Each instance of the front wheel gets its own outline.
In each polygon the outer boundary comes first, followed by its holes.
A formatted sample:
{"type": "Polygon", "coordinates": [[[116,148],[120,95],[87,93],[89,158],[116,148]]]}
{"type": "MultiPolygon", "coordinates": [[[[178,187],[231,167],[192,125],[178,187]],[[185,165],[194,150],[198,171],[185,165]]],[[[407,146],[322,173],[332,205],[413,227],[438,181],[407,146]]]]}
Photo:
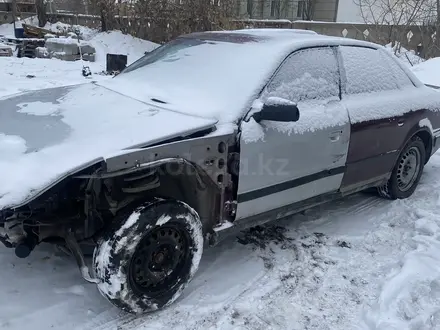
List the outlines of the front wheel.
{"type": "Polygon", "coordinates": [[[102,295],[116,306],[127,312],[138,314],[158,310],[173,303],[182,293],[197,271],[203,250],[203,237],[202,226],[199,216],[193,209],[183,202],[166,200],[155,200],[140,207],[113,227],[106,235],[100,239],[94,253],[94,267],[95,275],[100,281],[98,288],[102,295]]]}
{"type": "Polygon", "coordinates": [[[390,199],[402,199],[410,197],[416,189],[423,171],[426,157],[425,145],[419,137],[414,136],[405,147],[398,159],[388,182],[384,185],[378,188],[378,192],[382,197],[390,199]]]}

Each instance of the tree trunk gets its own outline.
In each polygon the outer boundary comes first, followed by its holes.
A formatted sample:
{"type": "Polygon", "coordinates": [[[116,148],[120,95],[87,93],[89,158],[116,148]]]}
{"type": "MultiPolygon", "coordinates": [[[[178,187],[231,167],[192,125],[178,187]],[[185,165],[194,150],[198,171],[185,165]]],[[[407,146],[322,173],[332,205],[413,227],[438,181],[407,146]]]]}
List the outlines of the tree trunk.
{"type": "Polygon", "coordinates": [[[106,10],[102,9],[100,10],[101,18],[101,31],[103,32],[107,31],[107,21],[105,11],[106,10]]]}
{"type": "Polygon", "coordinates": [[[39,27],[44,27],[46,24],[48,20],[47,21],[46,9],[46,5],[44,1],[45,0],[35,0],[37,15],[39,23],[38,22],[39,27]]]}
{"type": "Polygon", "coordinates": [[[12,0],[12,10],[13,20],[14,28],[15,30],[16,23],[17,11],[16,0],[12,0]]]}
{"type": "Polygon", "coordinates": [[[86,15],[89,15],[89,5],[88,0],[83,0],[84,12],[86,15]]]}

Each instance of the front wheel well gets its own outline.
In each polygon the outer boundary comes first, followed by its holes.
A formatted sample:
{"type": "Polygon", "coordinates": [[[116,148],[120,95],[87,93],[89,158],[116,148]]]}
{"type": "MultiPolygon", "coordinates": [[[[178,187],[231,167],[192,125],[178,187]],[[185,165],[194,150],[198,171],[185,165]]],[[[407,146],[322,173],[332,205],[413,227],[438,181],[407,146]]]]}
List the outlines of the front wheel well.
{"type": "Polygon", "coordinates": [[[108,216],[109,221],[118,214],[124,214],[135,208],[140,204],[153,198],[162,198],[175,200],[183,202],[187,204],[197,212],[202,222],[204,233],[209,233],[219,220],[221,196],[221,189],[217,186],[206,172],[190,163],[176,160],[166,162],[158,166],[141,168],[137,171],[129,174],[122,174],[103,181],[100,187],[100,209],[105,211],[108,216]]]}
{"type": "Polygon", "coordinates": [[[429,160],[431,155],[432,147],[432,137],[431,135],[428,131],[424,130],[423,130],[416,133],[415,136],[418,136],[422,141],[425,146],[426,154],[425,161],[425,165],[429,160]]]}

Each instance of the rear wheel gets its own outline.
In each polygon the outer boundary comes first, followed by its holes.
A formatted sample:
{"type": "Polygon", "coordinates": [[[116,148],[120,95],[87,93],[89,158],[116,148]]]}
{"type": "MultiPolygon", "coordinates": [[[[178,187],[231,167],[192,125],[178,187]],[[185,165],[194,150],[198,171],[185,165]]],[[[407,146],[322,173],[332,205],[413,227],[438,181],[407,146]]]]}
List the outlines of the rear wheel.
{"type": "Polygon", "coordinates": [[[399,157],[388,182],[384,185],[378,188],[378,192],[382,197],[390,199],[402,199],[410,197],[416,189],[423,171],[426,155],[425,145],[419,137],[414,136],[405,147],[399,157]]]}
{"type": "Polygon", "coordinates": [[[138,314],[160,309],[174,302],[181,294],[196,272],[201,258],[203,247],[203,236],[201,222],[196,212],[182,201],[156,200],[139,208],[120,222],[104,237],[100,240],[94,254],[94,268],[96,277],[101,281],[98,285],[99,292],[116,306],[128,312],[138,314]]]}

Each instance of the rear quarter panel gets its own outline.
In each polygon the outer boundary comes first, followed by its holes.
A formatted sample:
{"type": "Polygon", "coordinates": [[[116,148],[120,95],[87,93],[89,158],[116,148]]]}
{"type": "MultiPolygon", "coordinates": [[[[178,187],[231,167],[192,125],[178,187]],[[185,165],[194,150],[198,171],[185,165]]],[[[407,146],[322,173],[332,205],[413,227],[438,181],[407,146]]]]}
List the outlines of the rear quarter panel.
{"type": "Polygon", "coordinates": [[[374,96],[362,102],[358,100],[346,100],[346,105],[349,111],[352,124],[349,150],[347,158],[347,170],[342,185],[343,189],[364,182],[373,181],[391,172],[402,149],[411,137],[418,132],[425,132],[425,136],[432,136],[432,145],[427,148],[436,151],[440,144],[436,136],[440,126],[440,92],[424,86],[410,88],[406,91],[400,91],[394,95],[374,96]]]}

